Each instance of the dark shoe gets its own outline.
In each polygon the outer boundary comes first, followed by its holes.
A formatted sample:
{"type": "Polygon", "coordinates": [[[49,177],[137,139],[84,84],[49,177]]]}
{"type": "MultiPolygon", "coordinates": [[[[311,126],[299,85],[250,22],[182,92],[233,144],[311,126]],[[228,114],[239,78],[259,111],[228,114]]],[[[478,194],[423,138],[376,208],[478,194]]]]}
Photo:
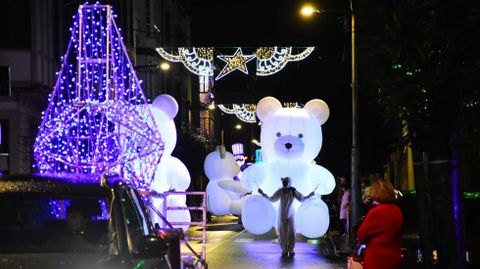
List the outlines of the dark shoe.
{"type": "Polygon", "coordinates": [[[289,257],[291,258],[295,256],[295,252],[289,252],[289,257]]]}
{"type": "Polygon", "coordinates": [[[283,251],[282,253],[282,257],[287,257],[288,256],[288,252],[287,251],[283,251]]]}

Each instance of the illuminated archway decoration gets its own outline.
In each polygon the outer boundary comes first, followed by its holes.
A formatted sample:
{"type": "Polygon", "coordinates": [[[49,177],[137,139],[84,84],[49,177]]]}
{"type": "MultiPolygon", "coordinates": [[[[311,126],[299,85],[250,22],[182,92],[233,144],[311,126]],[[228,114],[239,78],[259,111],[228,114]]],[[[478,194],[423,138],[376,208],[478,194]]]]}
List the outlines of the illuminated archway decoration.
{"type": "Polygon", "coordinates": [[[219,108],[224,112],[228,114],[235,114],[238,118],[244,122],[251,123],[255,123],[256,121],[256,117],[255,113],[256,105],[254,104],[230,104],[228,105],[218,105],[219,108]]]}
{"type": "MultiPolygon", "coordinates": [[[[235,114],[238,118],[244,122],[251,123],[255,123],[257,122],[255,113],[256,109],[256,104],[219,104],[218,106],[222,112],[229,114],[235,114]]],[[[304,106],[296,102],[291,102],[289,103],[283,103],[283,106],[286,107],[302,108],[304,106]]]]}
{"type": "Polygon", "coordinates": [[[213,64],[214,62],[214,57],[213,48],[209,47],[193,48],[183,48],[181,47],[176,49],[177,53],[176,54],[168,53],[165,49],[161,48],[156,48],[157,52],[165,59],[172,62],[182,62],[187,69],[193,73],[200,76],[213,76],[214,68],[213,64]]]}
{"type": "Polygon", "coordinates": [[[237,49],[233,55],[218,55],[217,57],[221,60],[225,62],[226,64],[222,70],[220,72],[214,80],[218,80],[232,72],[236,70],[238,70],[242,72],[243,73],[248,75],[248,69],[246,65],[249,62],[255,58],[255,55],[244,55],[241,48],[237,48],[237,49]]]}
{"type": "MultiPolygon", "coordinates": [[[[256,76],[264,76],[273,75],[284,68],[288,62],[302,60],[309,56],[313,51],[314,47],[299,48],[291,47],[262,47],[256,48],[255,53],[251,55],[243,55],[242,49],[238,47],[236,51],[233,55],[217,55],[216,57],[227,63],[214,80],[219,80],[235,70],[239,70],[248,75],[248,71],[246,64],[256,57],[256,76]],[[303,50],[296,55],[292,52],[299,49],[303,50]]],[[[214,47],[184,48],[180,47],[171,50],[170,54],[165,48],[155,48],[160,56],[169,61],[174,62],[182,62],[186,68],[196,75],[203,76],[214,76],[214,47]]]]}
{"type": "Polygon", "coordinates": [[[292,47],[259,47],[256,51],[257,63],[257,67],[256,74],[259,76],[266,76],[271,75],[276,73],[285,67],[288,62],[293,61],[299,61],[304,59],[310,55],[313,51],[315,47],[308,47],[299,54],[292,54],[292,47]]]}
{"type": "Polygon", "coordinates": [[[74,25],[70,29],[72,34],[66,53],[62,58],[62,64],[52,93],[49,98],[49,104],[44,114],[33,149],[36,165],[40,173],[72,176],[85,176],[99,180],[104,173],[118,173],[139,188],[148,188],[156,167],[162,155],[164,146],[159,132],[154,126],[153,116],[147,106],[148,102],[144,95],[123,42],[121,34],[115,23],[111,7],[107,5],[81,5],[74,19],[74,25]]]}
{"type": "Polygon", "coordinates": [[[237,106],[236,104],[228,104],[222,105],[224,104],[219,104],[218,106],[224,113],[231,114],[235,114],[237,106]]]}

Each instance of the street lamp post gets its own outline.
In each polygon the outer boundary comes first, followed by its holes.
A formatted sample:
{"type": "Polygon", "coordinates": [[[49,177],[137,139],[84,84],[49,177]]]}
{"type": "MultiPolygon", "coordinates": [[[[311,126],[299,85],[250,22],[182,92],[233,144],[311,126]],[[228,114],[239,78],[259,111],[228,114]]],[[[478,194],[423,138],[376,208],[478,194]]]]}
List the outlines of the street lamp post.
{"type": "MultiPolygon", "coordinates": [[[[352,207],[351,214],[350,227],[357,223],[360,218],[362,212],[360,212],[361,194],[361,190],[359,166],[358,121],[358,91],[357,74],[356,51],[355,26],[356,20],[353,2],[355,0],[349,0],[350,22],[351,44],[351,84],[352,106],[352,136],[351,159],[351,203],[352,207]]],[[[315,9],[313,6],[305,5],[301,10],[301,14],[304,16],[310,16],[314,13],[321,14],[329,11],[315,9]]]]}
{"type": "Polygon", "coordinates": [[[352,224],[356,224],[359,219],[360,219],[362,212],[360,212],[361,194],[361,189],[359,163],[359,143],[358,139],[359,135],[358,130],[358,91],[356,53],[356,40],[355,25],[356,21],[355,12],[353,4],[353,0],[350,0],[350,10],[351,52],[351,74],[352,108],[352,137],[351,160],[351,183],[352,195],[351,199],[352,203],[352,224]]]}

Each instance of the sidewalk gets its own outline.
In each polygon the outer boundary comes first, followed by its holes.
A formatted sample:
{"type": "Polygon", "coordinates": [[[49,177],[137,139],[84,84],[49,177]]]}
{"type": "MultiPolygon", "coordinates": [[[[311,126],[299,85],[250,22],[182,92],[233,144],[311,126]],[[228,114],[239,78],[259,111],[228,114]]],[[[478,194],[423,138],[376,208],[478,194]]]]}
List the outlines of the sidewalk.
{"type": "Polygon", "coordinates": [[[322,256],[329,257],[345,257],[349,256],[352,252],[351,248],[347,239],[345,235],[341,235],[337,232],[331,232],[318,239],[310,240],[310,243],[316,244],[318,245],[318,249],[322,256]]]}

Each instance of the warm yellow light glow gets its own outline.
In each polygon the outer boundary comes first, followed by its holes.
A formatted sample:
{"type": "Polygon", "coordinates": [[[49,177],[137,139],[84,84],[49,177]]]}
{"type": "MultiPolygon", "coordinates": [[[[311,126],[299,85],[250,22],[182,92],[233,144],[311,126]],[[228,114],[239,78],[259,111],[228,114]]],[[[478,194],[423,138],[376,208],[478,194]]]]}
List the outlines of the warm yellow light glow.
{"type": "Polygon", "coordinates": [[[315,8],[311,5],[310,4],[306,4],[301,8],[300,12],[302,16],[307,17],[311,16],[314,13],[320,13],[318,9],[315,8]]]}
{"type": "Polygon", "coordinates": [[[241,130],[242,129],[242,125],[240,124],[236,124],[234,128],[238,130],[241,130]]]}
{"type": "Polygon", "coordinates": [[[259,147],[261,147],[261,145],[259,141],[255,139],[252,139],[251,142],[259,147]]]}
{"type": "Polygon", "coordinates": [[[162,62],[159,66],[162,71],[168,71],[170,68],[170,64],[167,62],[162,62]]]}
{"type": "Polygon", "coordinates": [[[212,102],[213,103],[209,104],[208,109],[210,110],[214,110],[215,108],[215,104],[212,102]]]}

